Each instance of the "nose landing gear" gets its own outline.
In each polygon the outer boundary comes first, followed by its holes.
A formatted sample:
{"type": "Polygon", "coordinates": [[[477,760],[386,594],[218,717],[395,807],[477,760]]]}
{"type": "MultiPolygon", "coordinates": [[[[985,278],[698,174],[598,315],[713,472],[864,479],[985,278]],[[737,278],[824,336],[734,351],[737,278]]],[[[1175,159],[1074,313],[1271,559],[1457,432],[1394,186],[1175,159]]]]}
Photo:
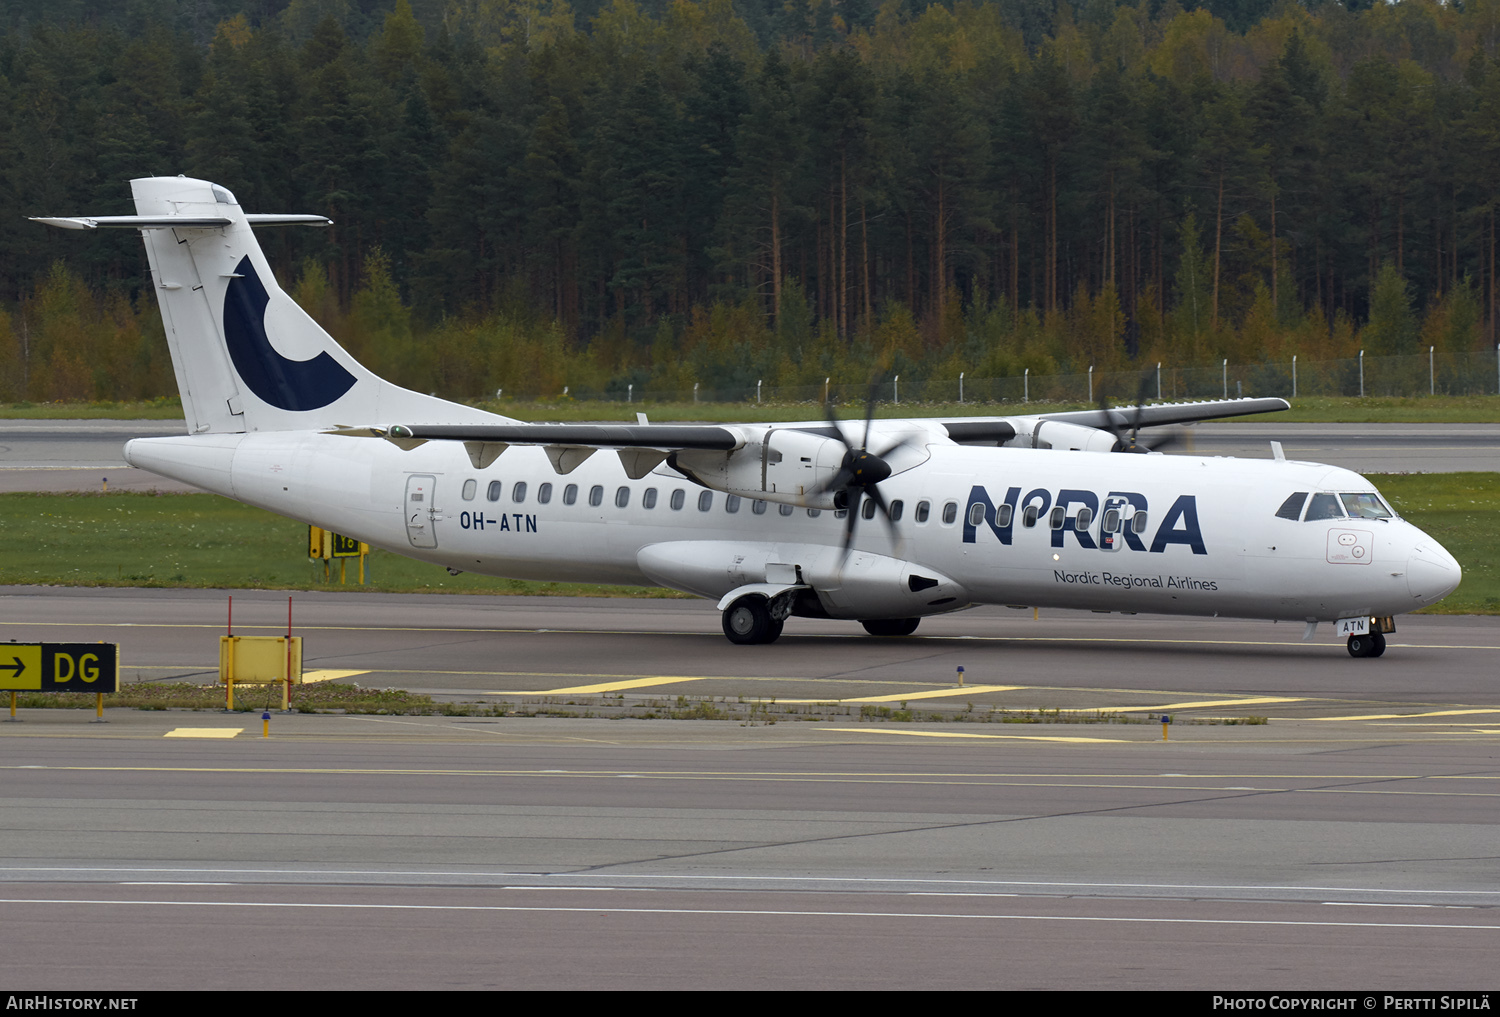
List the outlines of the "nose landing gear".
{"type": "Polygon", "coordinates": [[[1379,632],[1372,632],[1368,634],[1352,635],[1348,637],[1347,647],[1350,655],[1357,658],[1379,657],[1384,653],[1386,646],[1385,636],[1379,632]]]}

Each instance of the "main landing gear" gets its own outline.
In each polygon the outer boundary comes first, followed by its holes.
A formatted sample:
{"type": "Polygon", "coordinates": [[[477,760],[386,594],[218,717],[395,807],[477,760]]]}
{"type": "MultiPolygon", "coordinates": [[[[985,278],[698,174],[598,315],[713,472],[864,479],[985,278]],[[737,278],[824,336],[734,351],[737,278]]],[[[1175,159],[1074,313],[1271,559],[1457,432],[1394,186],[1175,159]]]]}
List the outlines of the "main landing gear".
{"type": "Polygon", "coordinates": [[[771,601],[762,595],[752,594],[736,599],[722,614],[723,632],[732,643],[746,645],[774,642],[782,633],[786,613],[776,618],[771,601]]]}
{"type": "Polygon", "coordinates": [[[1348,637],[1347,648],[1351,657],[1360,658],[1379,657],[1384,653],[1386,646],[1385,635],[1379,632],[1372,632],[1364,635],[1352,635],[1348,637]]]}

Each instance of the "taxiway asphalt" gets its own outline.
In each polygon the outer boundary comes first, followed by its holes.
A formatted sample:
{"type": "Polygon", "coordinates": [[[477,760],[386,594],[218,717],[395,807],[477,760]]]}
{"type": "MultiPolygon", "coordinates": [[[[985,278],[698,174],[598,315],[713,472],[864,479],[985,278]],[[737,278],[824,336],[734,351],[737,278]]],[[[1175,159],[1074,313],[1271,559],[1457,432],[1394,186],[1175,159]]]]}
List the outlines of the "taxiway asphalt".
{"type": "MultiPolygon", "coordinates": [[[[258,987],[272,968],[280,987],[884,987],[1319,989],[1487,988],[1500,925],[1494,842],[1500,818],[1500,698],[1492,665],[1500,630],[1492,618],[1406,617],[1385,658],[1354,661],[1338,646],[1263,623],[975,610],[925,624],[917,638],[876,640],[834,623],[809,623],[770,647],[728,648],[710,606],[694,602],[297,594],[294,619],[315,669],[360,672],[344,679],[482,701],[585,703],[598,695],[808,698],[963,710],[964,705],[1119,710],[1136,721],[1169,706],[1177,721],[1165,743],[1156,724],[867,723],[857,718],[763,724],[519,717],[275,715],[264,739],[257,715],[113,710],[97,725],[86,711],[34,711],[0,729],[0,978],[34,988],[258,987]],[[1188,723],[1251,714],[1269,718],[1256,727],[1188,723]],[[955,660],[989,692],[953,687],[955,660]]],[[[119,641],[127,676],[201,682],[215,658],[226,594],[193,590],[0,590],[0,639],[119,641]]],[[[269,634],[284,624],[284,596],[236,593],[236,630],[269,634]]]]}

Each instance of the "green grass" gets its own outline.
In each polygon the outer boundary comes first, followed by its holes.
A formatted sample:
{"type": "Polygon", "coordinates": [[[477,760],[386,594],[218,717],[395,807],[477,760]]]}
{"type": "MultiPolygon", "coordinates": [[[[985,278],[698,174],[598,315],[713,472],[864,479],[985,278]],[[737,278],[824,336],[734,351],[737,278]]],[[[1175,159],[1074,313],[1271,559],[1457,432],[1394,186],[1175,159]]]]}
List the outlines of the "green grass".
{"type": "Polygon", "coordinates": [[[307,527],[301,523],[215,495],[120,492],[107,494],[0,494],[0,584],[149,587],[319,589],[578,596],[684,597],[661,589],[567,583],[542,583],[463,574],[451,577],[444,568],[375,549],[367,559],[366,586],[358,586],[357,558],[348,562],[348,585],[338,586],[337,562],[332,563],[332,585],[323,583],[323,566],[306,558],[307,527]]]}
{"type": "MultiPolygon", "coordinates": [[[[769,422],[798,419],[823,419],[823,407],[816,403],[681,403],[581,401],[489,401],[471,403],[486,410],[529,421],[633,420],[635,412],[646,412],[652,421],[769,422]]],[[[1250,421],[1301,423],[1342,422],[1365,423],[1484,423],[1500,421],[1500,398],[1493,396],[1441,396],[1433,397],[1298,397],[1289,411],[1231,419],[1250,421]]],[[[182,417],[181,401],[174,397],[143,402],[97,403],[21,403],[0,405],[0,419],[176,419],[182,417]]],[[[1089,409],[1088,403],[938,403],[906,402],[877,405],[877,417],[935,416],[940,417],[984,416],[1089,409]]],[[[855,402],[838,406],[840,417],[859,417],[864,409],[855,402]]]]}
{"type": "MultiPolygon", "coordinates": [[[[367,585],[358,586],[356,562],[348,563],[349,584],[339,587],[335,562],[332,585],[323,583],[323,566],[305,558],[307,528],[303,524],[214,495],[123,493],[106,494],[0,494],[0,585],[23,584],[148,587],[314,589],[575,596],[679,597],[686,595],[654,588],[521,581],[464,574],[450,577],[442,567],[375,550],[367,561],[367,585]]],[[[1373,479],[1402,515],[1434,536],[1457,557],[1465,572],[1460,589],[1428,612],[1500,614],[1500,536],[1493,522],[1500,517],[1500,473],[1382,475],[1373,479]]]]}

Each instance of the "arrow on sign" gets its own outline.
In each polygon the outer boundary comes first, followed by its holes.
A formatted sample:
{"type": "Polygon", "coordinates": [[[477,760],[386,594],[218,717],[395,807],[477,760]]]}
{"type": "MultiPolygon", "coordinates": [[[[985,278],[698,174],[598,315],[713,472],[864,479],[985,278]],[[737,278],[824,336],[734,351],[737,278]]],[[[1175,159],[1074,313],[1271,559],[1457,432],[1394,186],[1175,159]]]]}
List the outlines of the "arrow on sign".
{"type": "Polygon", "coordinates": [[[18,678],[25,672],[25,665],[19,658],[13,656],[13,662],[10,664],[0,664],[0,670],[11,670],[13,673],[12,678],[18,678]]]}

